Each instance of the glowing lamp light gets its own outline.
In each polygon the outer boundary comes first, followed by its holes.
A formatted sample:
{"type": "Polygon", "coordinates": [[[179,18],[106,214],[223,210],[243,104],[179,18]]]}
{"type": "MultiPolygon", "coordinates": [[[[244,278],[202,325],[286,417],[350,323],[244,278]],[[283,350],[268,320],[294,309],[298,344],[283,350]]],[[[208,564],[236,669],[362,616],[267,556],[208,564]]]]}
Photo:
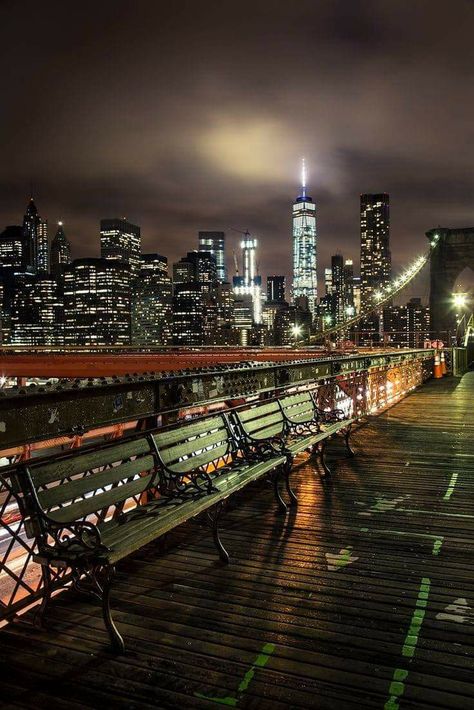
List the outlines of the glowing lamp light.
{"type": "Polygon", "coordinates": [[[326,315],[324,319],[325,323],[327,324],[331,324],[332,320],[331,316],[330,315],[326,315]]]}
{"type": "Polygon", "coordinates": [[[345,311],[348,316],[352,316],[353,315],[355,310],[353,306],[349,305],[347,307],[346,305],[345,311]]]}
{"type": "Polygon", "coordinates": [[[453,294],[453,302],[455,306],[461,308],[465,306],[467,301],[467,294],[459,292],[453,294]]]}
{"type": "Polygon", "coordinates": [[[383,294],[379,291],[374,294],[374,297],[376,301],[380,301],[383,297],[383,294]]]}
{"type": "Polygon", "coordinates": [[[292,326],[292,334],[296,337],[297,337],[301,334],[302,330],[301,326],[294,324],[296,325],[292,326]]]}

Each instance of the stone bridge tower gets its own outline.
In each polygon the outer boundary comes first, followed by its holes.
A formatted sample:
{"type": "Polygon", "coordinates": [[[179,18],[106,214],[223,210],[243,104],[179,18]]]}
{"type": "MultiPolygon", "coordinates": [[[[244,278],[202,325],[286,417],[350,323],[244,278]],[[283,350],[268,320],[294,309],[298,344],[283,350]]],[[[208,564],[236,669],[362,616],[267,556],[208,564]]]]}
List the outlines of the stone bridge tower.
{"type": "Polygon", "coordinates": [[[474,227],[454,229],[442,228],[432,229],[425,234],[431,242],[434,236],[438,235],[439,239],[437,247],[433,251],[430,261],[430,296],[431,330],[434,335],[450,331],[454,334],[456,329],[455,316],[452,298],[453,289],[457,278],[466,266],[474,270],[474,227]]]}

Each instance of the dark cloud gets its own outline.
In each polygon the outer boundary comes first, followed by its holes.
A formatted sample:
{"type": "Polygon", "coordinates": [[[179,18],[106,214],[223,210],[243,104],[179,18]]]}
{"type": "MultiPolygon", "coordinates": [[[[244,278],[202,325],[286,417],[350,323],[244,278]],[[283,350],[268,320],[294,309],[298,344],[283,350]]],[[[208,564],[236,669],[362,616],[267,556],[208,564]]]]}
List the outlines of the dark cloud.
{"type": "MultiPolygon", "coordinates": [[[[98,253],[98,224],[101,216],[124,215],[142,226],[146,250],[158,250],[174,260],[195,246],[198,229],[248,228],[261,239],[260,262],[263,273],[291,272],[291,202],[297,191],[299,158],[304,154],[309,165],[311,192],[318,205],[319,255],[321,270],[336,249],[358,261],[358,201],[361,191],[389,191],[392,201],[392,256],[397,267],[425,249],[425,231],[435,225],[464,226],[473,223],[472,194],[474,3],[463,0],[396,0],[302,0],[290,3],[277,0],[184,0],[180,2],[103,0],[77,3],[48,0],[42,3],[19,0],[1,3],[0,42],[1,77],[0,220],[5,224],[19,221],[33,180],[39,208],[52,222],[63,218],[77,254],[98,253]]],[[[237,243],[237,234],[229,230],[229,241],[237,243]]]]}

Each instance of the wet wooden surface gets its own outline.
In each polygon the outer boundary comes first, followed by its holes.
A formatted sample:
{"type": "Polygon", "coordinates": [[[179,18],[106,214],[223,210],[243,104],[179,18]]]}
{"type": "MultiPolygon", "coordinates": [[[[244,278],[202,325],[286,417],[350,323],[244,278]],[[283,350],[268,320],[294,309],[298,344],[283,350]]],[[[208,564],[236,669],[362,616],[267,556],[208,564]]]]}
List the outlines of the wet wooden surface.
{"type": "Polygon", "coordinates": [[[271,491],[263,484],[256,485],[234,500],[223,521],[222,537],[233,559],[228,568],[218,562],[209,532],[193,524],[184,526],[172,536],[166,553],[153,544],[122,564],[113,593],[114,615],[129,647],[125,657],[110,654],[99,608],[66,592],[55,598],[51,608],[51,625],[48,631],[38,631],[29,624],[30,615],[0,631],[1,707],[46,708],[212,708],[221,705],[243,708],[469,708],[474,706],[474,372],[460,380],[431,381],[389,411],[360,428],[354,435],[356,459],[346,459],[343,447],[328,449],[335,470],[331,480],[322,480],[315,465],[305,460],[293,473],[300,504],[286,518],[275,515],[271,491]]]}

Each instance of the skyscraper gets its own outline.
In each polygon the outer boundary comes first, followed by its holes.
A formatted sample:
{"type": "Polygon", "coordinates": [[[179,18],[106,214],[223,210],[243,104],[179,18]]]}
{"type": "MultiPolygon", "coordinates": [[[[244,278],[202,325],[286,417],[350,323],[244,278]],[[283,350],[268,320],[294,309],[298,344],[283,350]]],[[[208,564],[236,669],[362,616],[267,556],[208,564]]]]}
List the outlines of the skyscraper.
{"type": "Polygon", "coordinates": [[[51,244],[51,255],[50,260],[51,272],[54,276],[58,277],[62,276],[64,269],[71,261],[71,245],[65,234],[62,221],[58,222],[58,228],[51,244]]]}
{"type": "Polygon", "coordinates": [[[314,319],[316,314],[317,296],[317,238],[315,205],[311,197],[306,194],[306,175],[305,164],[303,159],[301,192],[293,205],[293,283],[292,296],[295,303],[302,296],[308,298],[308,307],[314,319]]]}
{"type": "Polygon", "coordinates": [[[389,284],[391,276],[391,257],[389,240],[390,236],[389,201],[389,194],[383,193],[381,194],[362,194],[360,200],[360,209],[361,249],[360,258],[361,280],[361,303],[362,309],[370,304],[375,293],[381,288],[389,284]]]}
{"type": "Polygon", "coordinates": [[[27,271],[29,260],[29,240],[25,232],[23,227],[16,225],[7,226],[0,236],[0,268],[2,271],[6,269],[12,270],[12,273],[23,273],[27,271]]]}
{"type": "Polygon", "coordinates": [[[125,219],[103,219],[100,224],[101,242],[101,257],[110,260],[119,260],[129,265],[130,269],[130,276],[132,281],[138,277],[140,268],[141,240],[140,227],[129,222],[125,219]]]}
{"type": "Polygon", "coordinates": [[[130,345],[130,267],[122,261],[93,258],[82,258],[74,261],[64,268],[64,278],[65,345],[130,345]]]}
{"type": "Polygon", "coordinates": [[[209,252],[201,251],[191,251],[173,266],[173,343],[179,345],[201,345],[213,342],[217,325],[217,270],[215,256],[209,252]]]}
{"type": "Polygon", "coordinates": [[[33,273],[44,271],[45,257],[45,247],[46,249],[46,265],[47,263],[47,224],[46,220],[42,220],[39,215],[33,197],[31,197],[26,210],[23,221],[23,230],[25,238],[27,253],[27,266],[29,271],[33,273]]]}
{"type": "Polygon", "coordinates": [[[199,251],[211,253],[215,257],[217,270],[217,279],[220,284],[227,281],[227,272],[225,258],[225,233],[221,231],[199,231],[198,235],[199,243],[199,251]]]}
{"type": "Polygon", "coordinates": [[[332,303],[333,311],[332,315],[335,323],[338,324],[344,321],[345,317],[344,310],[345,291],[344,284],[344,262],[341,254],[336,254],[331,257],[332,285],[332,303]]]}
{"type": "Polygon", "coordinates": [[[267,301],[272,302],[280,302],[280,303],[285,301],[285,277],[278,275],[272,275],[267,277],[267,301]]]}
{"type": "Polygon", "coordinates": [[[22,274],[15,277],[14,299],[12,303],[11,316],[11,340],[12,344],[38,346],[63,344],[63,301],[58,284],[55,278],[45,274],[35,276],[31,274],[22,274]]]}
{"type": "Polygon", "coordinates": [[[257,274],[256,250],[258,243],[256,238],[251,237],[250,233],[246,232],[241,242],[243,266],[243,275],[233,277],[234,292],[238,297],[245,296],[250,296],[252,303],[253,322],[260,325],[262,318],[262,305],[261,282],[261,276],[257,274]]]}
{"type": "Polygon", "coordinates": [[[166,345],[172,343],[172,282],[168,275],[167,259],[159,254],[142,254],[139,277],[133,287],[131,313],[132,345],[166,345]]]}

